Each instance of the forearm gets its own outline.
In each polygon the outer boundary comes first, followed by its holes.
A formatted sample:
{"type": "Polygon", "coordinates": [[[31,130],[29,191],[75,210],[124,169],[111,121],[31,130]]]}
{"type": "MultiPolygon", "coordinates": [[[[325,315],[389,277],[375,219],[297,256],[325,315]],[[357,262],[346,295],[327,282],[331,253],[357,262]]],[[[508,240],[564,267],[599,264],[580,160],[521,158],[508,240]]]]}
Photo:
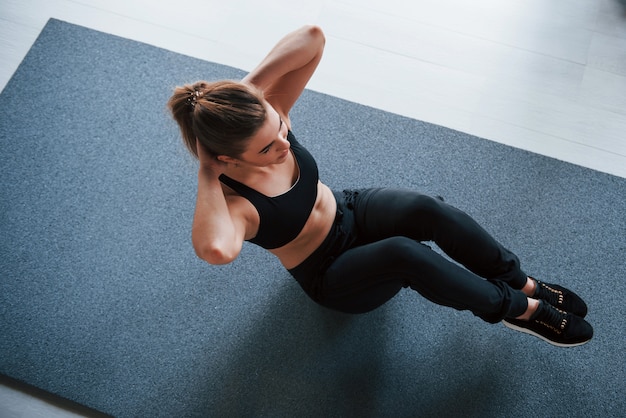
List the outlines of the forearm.
{"type": "Polygon", "coordinates": [[[310,25],[311,26],[305,26],[287,35],[279,41],[262,61],[243,81],[256,85],[263,90],[271,85],[279,78],[291,72],[302,68],[313,63],[317,64],[321,58],[323,51],[325,40],[323,32],[319,27],[310,25]]]}

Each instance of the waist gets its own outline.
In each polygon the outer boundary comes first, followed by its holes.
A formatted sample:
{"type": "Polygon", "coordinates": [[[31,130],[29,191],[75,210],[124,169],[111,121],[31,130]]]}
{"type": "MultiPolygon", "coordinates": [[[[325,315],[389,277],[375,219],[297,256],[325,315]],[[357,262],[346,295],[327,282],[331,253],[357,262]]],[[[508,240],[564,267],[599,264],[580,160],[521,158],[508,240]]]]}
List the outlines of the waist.
{"type": "Polygon", "coordinates": [[[354,243],[355,237],[353,233],[354,217],[352,202],[356,192],[350,191],[339,192],[333,191],[334,196],[337,204],[335,218],[329,232],[321,243],[309,256],[296,266],[287,270],[300,282],[307,281],[324,273],[327,268],[334,260],[338,256],[354,243]]]}
{"type": "Polygon", "coordinates": [[[289,269],[298,265],[319,247],[332,227],[336,210],[336,200],[332,192],[327,186],[320,182],[318,185],[318,197],[315,206],[304,227],[297,237],[288,244],[282,247],[268,250],[278,258],[285,268],[289,269]]]}

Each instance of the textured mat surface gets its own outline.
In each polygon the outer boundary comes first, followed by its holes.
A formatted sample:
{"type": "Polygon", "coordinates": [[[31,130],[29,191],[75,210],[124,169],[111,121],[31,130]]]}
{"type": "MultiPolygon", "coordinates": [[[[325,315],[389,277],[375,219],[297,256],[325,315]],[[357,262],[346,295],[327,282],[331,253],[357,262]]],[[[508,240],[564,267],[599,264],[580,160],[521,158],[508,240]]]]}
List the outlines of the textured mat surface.
{"type": "Polygon", "coordinates": [[[295,135],[318,159],[322,179],[334,189],[367,186],[401,186],[441,196],[469,213],[522,259],[524,270],[538,277],[565,283],[586,298],[597,337],[590,343],[577,349],[557,349],[537,339],[484,323],[470,314],[436,306],[407,290],[379,310],[358,317],[334,313],[312,304],[274,258],[252,245],[246,245],[240,258],[230,266],[212,267],[196,259],[189,241],[195,195],[196,165],[185,151],[164,106],[174,85],[201,79],[240,78],[243,72],[51,19],[0,97],[0,372],[114,416],[479,416],[618,416],[626,410],[625,319],[626,180],[490,142],[486,140],[306,90],[292,114],[295,135]]]}

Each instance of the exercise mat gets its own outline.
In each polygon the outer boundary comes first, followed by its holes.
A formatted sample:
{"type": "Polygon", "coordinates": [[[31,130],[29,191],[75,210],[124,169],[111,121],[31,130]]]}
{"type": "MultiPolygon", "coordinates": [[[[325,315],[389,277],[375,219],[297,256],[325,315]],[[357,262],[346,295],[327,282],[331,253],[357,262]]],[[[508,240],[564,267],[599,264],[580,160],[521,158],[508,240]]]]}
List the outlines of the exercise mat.
{"type": "Polygon", "coordinates": [[[243,71],[51,19],[0,96],[0,373],[116,417],[295,416],[434,416],[494,417],[511,416],[618,416],[626,410],[625,319],[626,180],[451,130],[307,90],[291,113],[294,133],[318,160],[321,179],[333,189],[382,186],[404,187],[439,196],[475,217],[486,229],[521,258],[524,271],[548,282],[560,282],[581,294],[589,304],[589,320],[595,327],[595,339],[581,347],[561,350],[530,336],[482,322],[470,313],[437,306],[407,289],[378,310],[357,317],[333,312],[312,303],[274,257],[249,243],[231,266],[210,266],[196,258],[189,237],[195,201],[197,164],[186,152],[165,106],[174,86],[202,79],[241,78],[243,71]]]}

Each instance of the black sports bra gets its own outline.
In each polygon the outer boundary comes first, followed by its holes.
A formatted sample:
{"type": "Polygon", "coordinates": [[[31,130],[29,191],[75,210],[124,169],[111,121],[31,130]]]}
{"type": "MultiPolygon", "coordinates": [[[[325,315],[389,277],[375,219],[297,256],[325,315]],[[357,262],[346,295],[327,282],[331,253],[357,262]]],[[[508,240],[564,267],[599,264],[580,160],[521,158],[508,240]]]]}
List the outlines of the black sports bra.
{"type": "Polygon", "coordinates": [[[260,221],[257,235],[248,241],[267,249],[273,249],[281,247],[295,239],[304,227],[313,209],[317,196],[317,187],[319,176],[317,164],[312,156],[296,139],[293,133],[289,130],[287,138],[299,169],[299,177],[291,188],[283,194],[273,197],[267,196],[223,174],[219,176],[220,181],[235,191],[253,204],[259,215],[260,221]]]}

